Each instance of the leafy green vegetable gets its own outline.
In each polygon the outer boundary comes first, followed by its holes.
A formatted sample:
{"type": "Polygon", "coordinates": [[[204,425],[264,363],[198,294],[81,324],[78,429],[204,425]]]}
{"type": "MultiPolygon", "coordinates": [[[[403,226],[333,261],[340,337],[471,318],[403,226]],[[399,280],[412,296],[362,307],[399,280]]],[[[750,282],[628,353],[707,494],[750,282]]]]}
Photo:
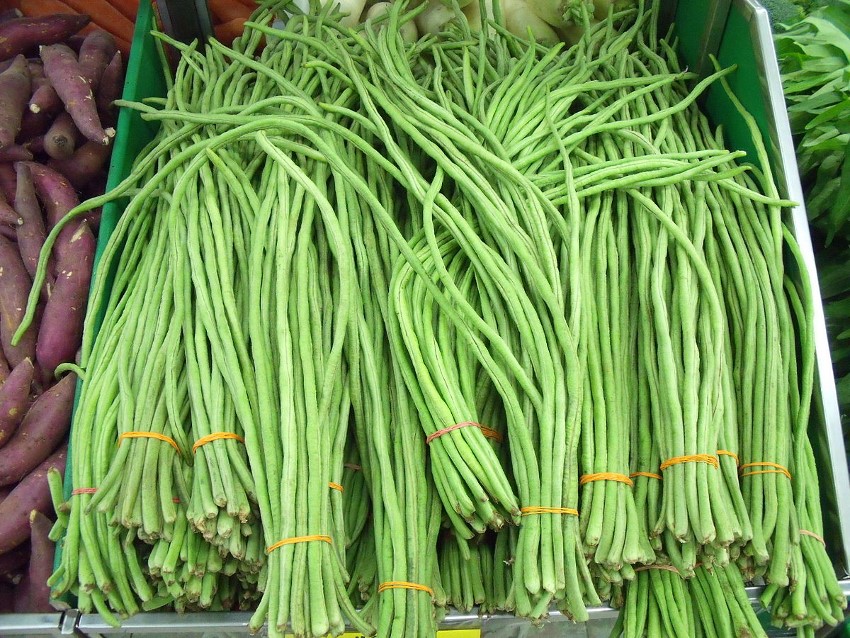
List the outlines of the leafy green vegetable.
{"type": "Polygon", "coordinates": [[[788,0],[776,0],[766,4],[778,33],[775,38],[791,126],[797,145],[797,157],[806,197],[806,204],[812,228],[828,330],[831,338],[831,350],[842,414],[850,412],[850,276],[850,0],[831,0],[816,2],[795,2],[809,15],[793,23],[787,19],[795,9],[788,0]]]}

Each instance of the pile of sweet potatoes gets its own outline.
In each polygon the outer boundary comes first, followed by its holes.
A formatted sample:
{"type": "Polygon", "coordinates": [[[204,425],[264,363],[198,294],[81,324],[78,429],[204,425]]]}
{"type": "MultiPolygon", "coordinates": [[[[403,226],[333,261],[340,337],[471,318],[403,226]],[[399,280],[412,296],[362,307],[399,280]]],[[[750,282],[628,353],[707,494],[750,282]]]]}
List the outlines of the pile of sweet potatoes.
{"type": "Polygon", "coordinates": [[[48,538],[53,510],[47,474],[52,467],[63,473],[76,381],[74,373],[56,374],[58,365],[75,361],[80,345],[99,222],[96,214],[64,226],[47,263],[47,277],[34,323],[14,345],[13,336],[21,322],[46,235],[80,200],[103,192],[112,143],[116,114],[113,104],[123,88],[123,60],[111,35],[99,30],[76,35],[89,21],[86,16],[64,15],[29,18],[0,13],[0,611],[31,612],[50,611],[45,580],[52,569],[53,545],[48,538]]]}

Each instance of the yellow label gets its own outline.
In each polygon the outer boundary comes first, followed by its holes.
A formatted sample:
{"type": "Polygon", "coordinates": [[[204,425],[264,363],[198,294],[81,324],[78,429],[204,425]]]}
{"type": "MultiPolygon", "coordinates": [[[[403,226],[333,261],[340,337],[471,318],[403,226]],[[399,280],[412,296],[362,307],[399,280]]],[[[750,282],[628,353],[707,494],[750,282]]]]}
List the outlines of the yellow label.
{"type": "MultiPolygon", "coordinates": [[[[473,630],[442,630],[437,633],[437,638],[481,638],[481,631],[477,629],[473,630]]],[[[341,638],[364,638],[363,634],[355,633],[344,633],[341,638]]],[[[287,638],[295,638],[291,635],[287,634],[287,638]]]]}

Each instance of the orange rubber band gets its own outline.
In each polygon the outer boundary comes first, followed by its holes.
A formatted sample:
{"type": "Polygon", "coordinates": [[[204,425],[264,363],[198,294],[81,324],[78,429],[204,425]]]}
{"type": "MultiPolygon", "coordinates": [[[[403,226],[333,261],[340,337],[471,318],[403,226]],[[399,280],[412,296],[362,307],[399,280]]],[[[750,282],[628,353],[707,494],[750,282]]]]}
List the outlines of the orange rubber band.
{"type": "Polygon", "coordinates": [[[676,574],[681,575],[675,567],[671,565],[660,564],[658,565],[644,565],[634,568],[634,571],[637,572],[645,571],[655,569],[668,571],[676,574]]]}
{"type": "Polygon", "coordinates": [[[328,484],[330,488],[336,490],[340,492],[343,492],[344,490],[343,486],[337,483],[333,482],[329,482],[328,484]]]}
{"type": "Polygon", "coordinates": [[[739,467],[739,471],[751,467],[764,467],[775,468],[773,469],[741,473],[741,477],[763,474],[771,474],[776,473],[785,475],[789,480],[793,477],[787,468],[776,463],[764,461],[766,462],[756,462],[744,464],[739,467]]]}
{"type": "Polygon", "coordinates": [[[93,494],[97,492],[99,488],[86,487],[81,488],[76,488],[72,490],[71,495],[72,496],[84,494],[93,494]]]}
{"type": "Polygon", "coordinates": [[[634,484],[630,477],[624,474],[605,472],[598,473],[583,475],[580,478],[580,485],[596,481],[616,481],[631,486],[634,484]]]}
{"type": "Polygon", "coordinates": [[[332,540],[330,536],[324,535],[307,535],[309,536],[293,537],[281,540],[266,548],[266,554],[270,553],[276,549],[286,545],[307,542],[318,541],[325,542],[332,545],[332,540]]]}
{"type": "Polygon", "coordinates": [[[578,510],[570,508],[550,507],[531,506],[527,507],[524,507],[520,510],[523,516],[542,514],[560,514],[565,515],[578,516],[579,514],[578,510]]]}
{"type": "Polygon", "coordinates": [[[199,447],[216,440],[236,440],[244,444],[244,438],[241,436],[234,433],[226,432],[217,432],[202,437],[193,444],[192,451],[194,455],[199,447]]]}
{"type": "Polygon", "coordinates": [[[475,422],[469,421],[465,421],[436,431],[426,437],[426,444],[430,444],[434,440],[444,435],[456,430],[468,427],[475,427],[479,428],[484,436],[489,439],[499,442],[503,440],[502,434],[492,429],[475,422]]]}
{"type": "Polygon", "coordinates": [[[490,428],[483,426],[479,426],[483,435],[487,438],[497,442],[502,442],[503,438],[502,434],[497,431],[490,428]]]}
{"type": "Polygon", "coordinates": [[[352,463],[344,463],[343,466],[354,471],[360,471],[362,470],[362,466],[352,463]]]}
{"type": "Polygon", "coordinates": [[[803,529],[800,529],[799,532],[801,535],[805,535],[815,539],[825,546],[826,542],[823,537],[811,531],[803,529]]]}
{"type": "Polygon", "coordinates": [[[630,474],[630,478],[642,477],[651,478],[658,480],[662,480],[664,478],[659,474],[650,472],[646,472],[638,471],[639,472],[634,472],[630,474]]]}
{"type": "Polygon", "coordinates": [[[716,451],[718,455],[723,455],[731,457],[735,460],[736,465],[740,465],[740,461],[738,456],[736,453],[726,450],[721,449],[716,451]]]}
{"type": "Polygon", "coordinates": [[[380,584],[377,590],[380,593],[388,590],[397,589],[406,589],[420,591],[427,593],[432,597],[434,596],[434,592],[430,587],[420,584],[403,581],[389,581],[380,584]]]}
{"type": "Polygon", "coordinates": [[[167,443],[175,449],[179,454],[180,450],[179,447],[173,439],[165,435],[154,432],[144,432],[133,431],[122,433],[118,438],[118,443],[119,447],[123,439],[149,438],[158,440],[167,443]]]}
{"type": "Polygon", "coordinates": [[[696,462],[709,464],[716,468],[719,466],[718,459],[714,456],[707,454],[696,454],[694,455],[687,455],[670,458],[661,463],[660,470],[663,471],[674,465],[689,462],[696,462]]]}
{"type": "Polygon", "coordinates": [[[180,504],[181,502],[182,501],[178,498],[172,498],[172,502],[176,504],[180,504]]]}

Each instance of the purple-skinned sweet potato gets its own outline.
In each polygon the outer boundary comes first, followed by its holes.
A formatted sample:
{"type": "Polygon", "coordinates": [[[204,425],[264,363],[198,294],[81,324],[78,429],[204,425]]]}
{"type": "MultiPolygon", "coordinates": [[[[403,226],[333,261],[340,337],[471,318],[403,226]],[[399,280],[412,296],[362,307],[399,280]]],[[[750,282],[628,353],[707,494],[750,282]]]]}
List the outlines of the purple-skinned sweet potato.
{"type": "Polygon", "coordinates": [[[50,16],[40,17],[24,17],[10,20],[0,24],[0,59],[6,59],[28,51],[39,45],[46,45],[61,42],[73,35],[88,24],[90,20],[89,16],[76,14],[55,14],[50,16]]]}
{"type": "Polygon", "coordinates": [[[8,363],[5,358],[2,352],[2,348],[0,348],[0,383],[4,383],[8,377],[10,373],[10,368],[8,363]]]}
{"type": "MultiPolygon", "coordinates": [[[[29,71],[26,58],[19,54],[13,64],[0,74],[0,150],[13,145],[21,127],[21,121],[27,101],[30,96],[31,86],[29,71]]],[[[2,40],[0,40],[0,47],[2,47],[2,40]]]]}
{"type": "Polygon", "coordinates": [[[114,108],[113,104],[115,100],[119,99],[122,94],[124,81],[124,73],[122,56],[121,51],[116,51],[110,62],[105,69],[101,78],[96,97],[97,107],[103,122],[111,124],[115,121],[114,108]]]}
{"type": "Polygon", "coordinates": [[[63,104],[52,83],[46,76],[35,80],[33,90],[28,102],[28,109],[31,113],[38,114],[44,113],[53,116],[58,113],[63,109],[63,104]]]}
{"type": "Polygon", "coordinates": [[[0,24],[8,21],[14,19],[19,18],[23,15],[19,9],[11,8],[9,9],[3,9],[0,13],[0,24]]]}
{"type": "Polygon", "coordinates": [[[57,259],[57,276],[45,308],[38,334],[36,349],[37,359],[42,369],[48,374],[63,362],[73,361],[81,342],[82,333],[96,244],[96,240],[87,223],[83,222],[71,238],[62,257],[57,259]]]}
{"type": "Polygon", "coordinates": [[[20,223],[20,216],[12,206],[7,202],[4,194],[0,190],[0,224],[12,225],[16,225],[20,223]]]}
{"type": "Polygon", "coordinates": [[[49,518],[37,510],[32,510],[29,515],[31,552],[27,570],[17,588],[15,596],[15,613],[41,613],[55,611],[50,602],[50,589],[46,583],[52,573],[55,547],[48,537],[52,524],[49,518]]]}
{"type": "Polygon", "coordinates": [[[63,160],[69,158],[74,154],[78,132],[73,120],[68,112],[62,112],[56,118],[46,133],[44,140],[44,150],[50,157],[59,160],[63,160]]]}
{"type": "Polygon", "coordinates": [[[0,556],[0,582],[11,583],[19,576],[23,568],[27,566],[30,554],[30,546],[29,542],[25,542],[0,556]]]}
{"type": "Polygon", "coordinates": [[[40,48],[40,53],[44,66],[45,75],[51,80],[53,86],[79,130],[88,139],[108,146],[114,130],[104,130],[100,121],[91,87],[85,78],[76,55],[68,46],[60,44],[54,44],[40,48]]]}
{"type": "Polygon", "coordinates": [[[17,239],[19,252],[27,272],[33,277],[37,268],[40,253],[46,237],[46,233],[42,211],[37,199],[29,165],[25,163],[19,163],[15,165],[17,177],[17,182],[15,202],[15,211],[19,215],[20,221],[17,227],[17,239]]]}
{"type": "Polygon", "coordinates": [[[46,228],[51,229],[73,208],[79,204],[79,199],[73,187],[65,177],[56,171],[36,162],[25,162],[29,168],[36,191],[45,209],[46,228]]]}
{"type": "Polygon", "coordinates": [[[16,144],[13,144],[0,150],[0,162],[7,162],[28,161],[33,159],[33,156],[31,152],[27,147],[16,144]]]}
{"type": "Polygon", "coordinates": [[[64,438],[69,429],[76,381],[76,374],[67,374],[57,383],[43,392],[32,404],[18,429],[6,445],[0,449],[0,485],[8,485],[21,480],[49,455],[64,438]]]}
{"type": "Polygon", "coordinates": [[[53,506],[47,479],[48,470],[54,467],[64,474],[67,449],[67,444],[63,444],[25,477],[0,505],[0,555],[20,545],[30,538],[29,513],[34,510],[47,514],[52,511],[53,506]]]}
{"type": "Polygon", "coordinates": [[[35,370],[31,360],[25,359],[13,369],[6,380],[0,388],[0,449],[10,440],[26,414],[30,405],[30,391],[34,377],[35,370]]]}
{"type": "Polygon", "coordinates": [[[81,190],[101,173],[108,162],[111,152],[111,147],[101,145],[95,142],[87,141],[81,146],[67,159],[54,159],[49,161],[47,166],[65,176],[77,190],[81,190]]]}
{"type": "Polygon", "coordinates": [[[15,586],[0,580],[0,613],[12,613],[14,610],[15,586]]]}
{"type": "Polygon", "coordinates": [[[7,163],[0,163],[0,192],[2,192],[7,202],[14,201],[16,189],[16,176],[15,171],[12,165],[7,163]]]}
{"type": "Polygon", "coordinates": [[[116,52],[116,45],[114,37],[106,31],[100,30],[95,30],[87,34],[80,48],[78,56],[79,63],[83,72],[83,76],[87,81],[96,95],[103,74],[116,52]]]}
{"type": "Polygon", "coordinates": [[[35,362],[35,342],[37,327],[33,325],[26,331],[17,345],[12,345],[12,338],[23,319],[32,282],[15,244],[4,237],[0,237],[0,342],[8,363],[14,367],[28,357],[35,362]]]}

